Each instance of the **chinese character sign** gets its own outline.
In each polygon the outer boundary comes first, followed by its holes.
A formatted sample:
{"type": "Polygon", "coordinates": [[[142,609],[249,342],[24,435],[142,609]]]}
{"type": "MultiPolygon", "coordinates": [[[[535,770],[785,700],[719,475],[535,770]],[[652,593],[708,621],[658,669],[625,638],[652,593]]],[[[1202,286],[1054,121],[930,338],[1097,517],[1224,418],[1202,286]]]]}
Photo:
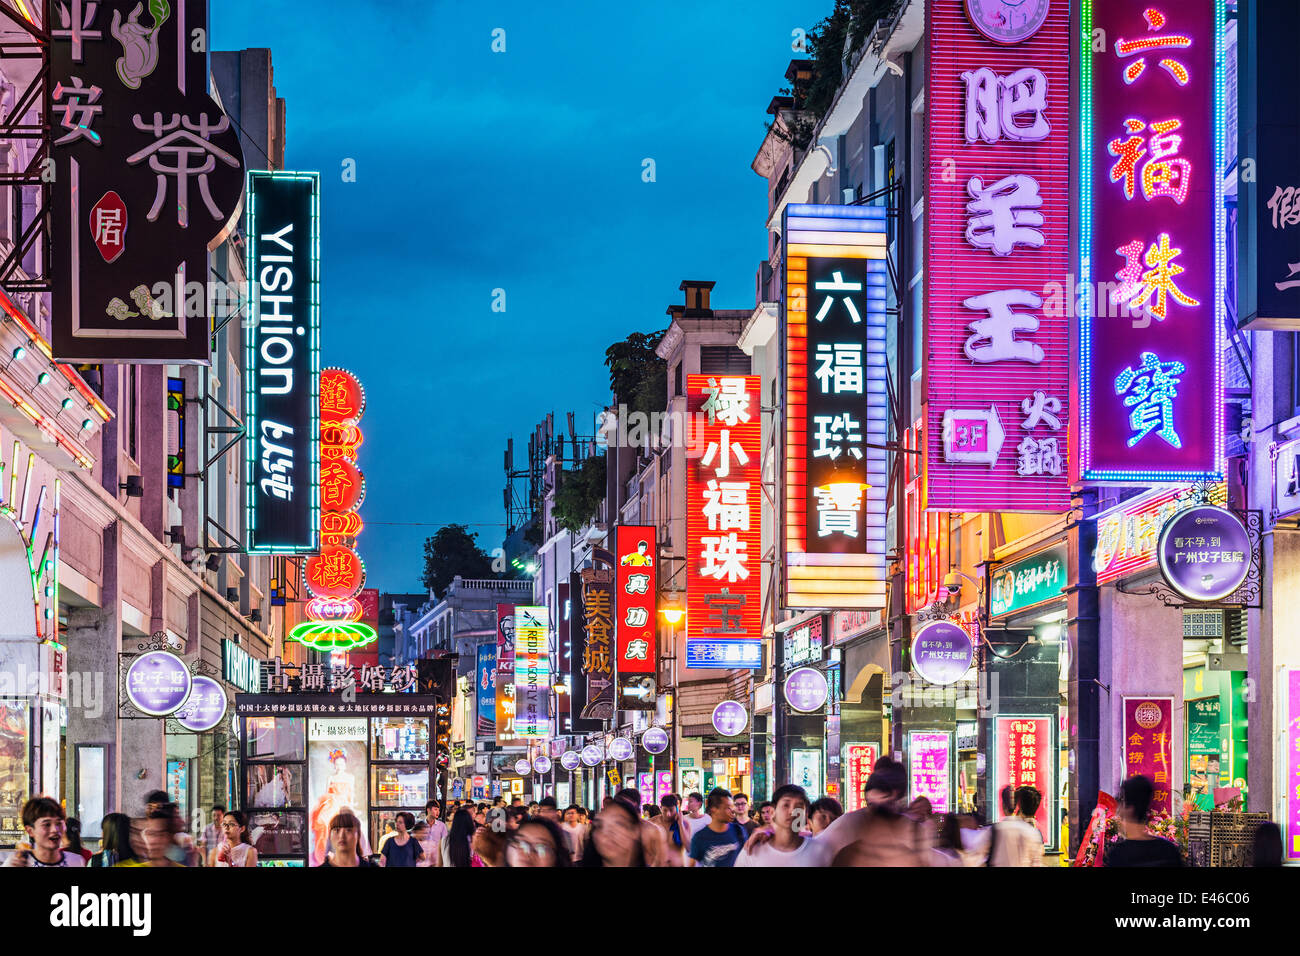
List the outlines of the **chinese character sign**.
{"type": "Polygon", "coordinates": [[[476,708],[476,737],[492,737],[495,731],[496,685],[497,670],[495,641],[478,645],[476,651],[475,688],[476,708]]]}
{"type": "Polygon", "coordinates": [[[48,266],[53,286],[53,351],[60,361],[120,361],[162,363],[205,363],[209,360],[210,294],[207,252],[234,228],[244,187],[244,161],[237,128],[208,92],[208,58],[204,44],[193,42],[193,33],[207,29],[208,0],[51,0],[49,42],[50,72],[44,83],[51,149],[50,158],[52,258],[48,266]]]}
{"type": "Polygon", "coordinates": [[[994,793],[1007,784],[1014,788],[1031,785],[1041,793],[1042,799],[1035,820],[1047,848],[1056,846],[1056,768],[1058,756],[1053,744],[1052,718],[1045,716],[996,716],[994,730],[994,793]]]}
{"type": "Polygon", "coordinates": [[[927,3],[927,145],[925,311],[925,510],[1059,512],[1069,508],[1067,436],[1071,425],[1069,271],[1071,212],[1070,176],[1071,20],[1068,2],[1034,5],[1040,13],[991,39],[989,6],[934,0],[927,3]]]}
{"type": "Polygon", "coordinates": [[[1219,0],[1137,3],[1127,0],[1085,0],[1082,9],[1085,51],[1090,51],[1094,35],[1107,37],[1104,51],[1083,53],[1081,100],[1091,121],[1082,128],[1082,183],[1081,278],[1088,295],[1080,303],[1080,477],[1097,480],[1217,480],[1221,477],[1224,442],[1221,354],[1226,248],[1219,168],[1224,133],[1221,104],[1223,3],[1219,0]]]}
{"type": "Polygon", "coordinates": [[[782,219],[787,282],[783,316],[786,357],[786,456],[785,460],[786,606],[878,609],[884,605],[889,430],[888,363],[886,348],[888,277],[886,257],[886,208],[879,206],[808,205],[788,205],[782,219]]]}
{"type": "Polygon", "coordinates": [[[1168,698],[1124,697],[1123,702],[1123,777],[1142,775],[1152,781],[1154,789],[1152,807],[1152,813],[1172,813],[1171,791],[1174,783],[1172,761],[1173,748],[1172,743],[1173,727],[1172,700],[1168,698]]]}
{"type": "Polygon", "coordinates": [[[949,812],[952,770],[951,762],[952,750],[951,734],[944,732],[908,732],[909,802],[919,796],[927,797],[935,814],[949,812]]]}
{"type": "Polygon", "coordinates": [[[253,320],[245,330],[244,395],[246,516],[249,553],[291,554],[317,551],[320,526],[319,419],[319,176],[314,173],[253,172],[248,177],[247,257],[253,320]]]}
{"type": "Polygon", "coordinates": [[[616,669],[618,674],[656,674],[657,652],[657,563],[656,528],[652,526],[631,526],[619,525],[616,531],[616,556],[618,564],[616,577],[617,619],[617,660],[616,669]]]}
{"type": "Polygon", "coordinates": [[[700,375],[687,375],[687,406],[693,429],[693,444],[702,454],[687,459],[687,651],[693,641],[759,641],[761,633],[760,585],[762,576],[760,522],[762,492],[760,467],[761,449],[760,377],[756,376],[700,375]]]}
{"type": "Polygon", "coordinates": [[[608,568],[588,568],[581,571],[583,615],[585,637],[581,669],[585,677],[585,700],[576,718],[583,720],[608,720],[614,715],[615,695],[614,655],[615,651],[614,601],[615,573],[608,568]]]}
{"type": "Polygon", "coordinates": [[[548,736],[549,726],[550,667],[549,648],[549,614],[546,606],[516,606],[514,610],[515,632],[515,662],[514,673],[515,711],[515,730],[518,735],[528,737],[548,736]]]}
{"type": "Polygon", "coordinates": [[[495,729],[496,745],[502,746],[518,742],[521,736],[516,728],[515,691],[515,609],[513,605],[497,604],[496,677],[496,700],[495,729]]]}
{"type": "Polygon", "coordinates": [[[865,808],[865,785],[874,768],[878,753],[878,747],[874,744],[849,743],[845,747],[846,778],[843,803],[846,813],[865,808]]]}
{"type": "MultiPolygon", "coordinates": [[[[1172,517],[1199,504],[1200,500],[1187,485],[1171,488],[1159,488],[1134,497],[1097,516],[1097,542],[1093,557],[1093,566],[1099,584],[1108,583],[1156,566],[1159,541],[1162,531],[1172,517]]],[[[1227,496],[1226,484],[1220,483],[1210,487],[1210,502],[1216,504],[1225,504],[1227,496]]]]}

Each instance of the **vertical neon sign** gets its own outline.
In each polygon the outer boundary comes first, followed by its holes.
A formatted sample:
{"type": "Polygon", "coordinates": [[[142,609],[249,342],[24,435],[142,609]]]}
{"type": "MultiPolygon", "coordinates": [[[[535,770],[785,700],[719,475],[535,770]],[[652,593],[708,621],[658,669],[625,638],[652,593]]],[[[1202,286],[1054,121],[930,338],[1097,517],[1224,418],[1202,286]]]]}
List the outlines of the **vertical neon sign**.
{"type": "Polygon", "coordinates": [[[1081,184],[1082,188],[1079,399],[1081,479],[1129,481],[1221,480],[1224,451],[1222,341],[1226,256],[1220,163],[1224,140],[1222,0],[1134,3],[1127,0],[1083,0],[1081,42],[1081,184]],[[1092,52],[1093,35],[1107,38],[1105,50],[1092,52]]]}

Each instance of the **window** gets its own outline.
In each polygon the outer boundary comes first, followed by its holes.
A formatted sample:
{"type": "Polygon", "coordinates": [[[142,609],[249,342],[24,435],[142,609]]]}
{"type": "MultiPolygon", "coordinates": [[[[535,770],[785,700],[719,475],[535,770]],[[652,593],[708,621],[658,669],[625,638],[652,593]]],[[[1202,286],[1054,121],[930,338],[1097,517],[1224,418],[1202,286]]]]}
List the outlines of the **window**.
{"type": "Polygon", "coordinates": [[[682,363],[680,362],[674,366],[674,396],[681,396],[684,394],[683,383],[683,372],[682,363]]]}
{"type": "Polygon", "coordinates": [[[138,365],[128,365],[128,380],[126,400],[127,436],[127,454],[133,460],[138,462],[139,386],[138,365]]]}
{"type": "Polygon", "coordinates": [[[700,373],[707,374],[744,375],[751,374],[751,358],[740,349],[734,346],[702,346],[700,357],[700,373]]]}

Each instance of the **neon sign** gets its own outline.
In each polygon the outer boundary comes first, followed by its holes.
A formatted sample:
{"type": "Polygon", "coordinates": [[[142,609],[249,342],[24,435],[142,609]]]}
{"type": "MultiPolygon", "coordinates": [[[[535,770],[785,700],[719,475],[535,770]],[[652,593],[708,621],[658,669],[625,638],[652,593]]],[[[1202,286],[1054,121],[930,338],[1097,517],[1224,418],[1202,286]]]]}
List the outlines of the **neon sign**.
{"type": "Polygon", "coordinates": [[[1145,5],[1117,0],[1084,0],[1081,57],[1081,179],[1082,187],[1079,404],[1080,408],[1079,476],[1087,481],[1220,481],[1224,454],[1222,335],[1226,262],[1222,184],[1218,170],[1224,142],[1222,0],[1203,0],[1145,5]],[[1112,37],[1106,49],[1093,53],[1093,36],[1112,37]]]}

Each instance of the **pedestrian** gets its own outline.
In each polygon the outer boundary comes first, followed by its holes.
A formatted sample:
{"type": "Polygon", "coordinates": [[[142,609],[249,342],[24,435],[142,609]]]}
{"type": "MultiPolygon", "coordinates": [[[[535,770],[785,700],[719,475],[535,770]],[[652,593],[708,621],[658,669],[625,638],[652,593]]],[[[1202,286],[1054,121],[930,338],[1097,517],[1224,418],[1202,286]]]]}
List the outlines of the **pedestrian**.
{"type": "Polygon", "coordinates": [[[1257,826],[1253,834],[1252,847],[1252,866],[1257,868],[1266,867],[1281,867],[1283,863],[1283,846],[1281,830],[1276,823],[1269,821],[1264,821],[1257,826]]]}
{"type": "Polygon", "coordinates": [[[1013,799],[1014,813],[994,826],[993,844],[988,865],[1002,867],[1043,867],[1044,840],[1034,820],[1041,802],[1041,794],[1035,787],[1023,786],[1015,790],[1013,799]]]}
{"type": "Polygon", "coordinates": [[[691,843],[694,833],[708,825],[710,821],[703,811],[705,801],[703,795],[698,792],[691,792],[686,799],[686,812],[679,816],[679,824],[681,831],[682,844],[688,856],[691,843]]]}
{"type": "Polygon", "coordinates": [[[741,792],[733,794],[733,805],[735,809],[735,820],[745,831],[747,837],[757,827],[757,823],[751,819],[749,814],[750,806],[749,796],[741,792]]]}
{"type": "Polygon", "coordinates": [[[179,867],[184,865],[176,861],[175,823],[176,819],[175,808],[169,804],[159,805],[154,801],[148,801],[154,808],[147,811],[144,819],[132,827],[133,860],[121,861],[116,865],[128,867],[142,866],[153,867],[179,867]]]}
{"type": "Polygon", "coordinates": [[[516,805],[507,809],[505,813],[506,831],[511,832],[516,831],[523,821],[529,818],[525,807],[516,805]]]}
{"type": "Polygon", "coordinates": [[[257,850],[250,844],[246,822],[243,814],[238,811],[230,811],[223,814],[222,825],[223,841],[210,851],[208,865],[216,867],[256,867],[258,859],[257,850]]]}
{"type": "Polygon", "coordinates": [[[581,866],[587,867],[643,867],[647,865],[641,835],[641,821],[632,807],[620,800],[614,799],[609,801],[596,816],[585,848],[581,866]]]}
{"type": "MultiPolygon", "coordinates": [[[[666,836],[662,829],[644,816],[639,816],[642,841],[645,852],[646,865],[650,867],[661,867],[669,865],[667,861],[670,851],[666,836]]],[[[642,805],[640,792],[632,788],[625,788],[614,795],[628,804],[635,812],[639,812],[642,805]]]]}
{"type": "Polygon", "coordinates": [[[567,867],[572,864],[566,838],[559,826],[546,817],[540,815],[524,822],[507,840],[503,864],[508,867],[567,867]]]}
{"type": "Polygon", "coordinates": [[[757,805],[757,809],[754,819],[757,829],[767,828],[773,826],[774,806],[771,801],[762,801],[757,805]]]}
{"type": "Polygon", "coordinates": [[[417,866],[423,855],[423,848],[410,832],[414,828],[415,820],[414,815],[407,811],[400,811],[394,818],[395,833],[384,845],[380,851],[382,867],[404,867],[413,868],[417,866]]]}
{"type": "Polygon", "coordinates": [[[361,825],[359,820],[350,810],[342,810],[330,819],[328,830],[328,836],[330,851],[321,867],[371,867],[375,865],[369,859],[358,852],[360,843],[361,825]]]}
{"type": "Polygon", "coordinates": [[[687,841],[683,840],[678,797],[672,793],[663,795],[660,800],[661,813],[652,822],[663,831],[666,843],[667,853],[665,860],[667,866],[683,866],[685,853],[689,848],[687,841]]]}
{"type": "Polygon", "coordinates": [[[718,787],[710,791],[706,805],[710,821],[705,827],[692,831],[689,856],[692,866],[717,867],[732,867],[738,854],[746,843],[745,830],[736,823],[731,794],[723,788],[718,787]]]}
{"type": "Polygon", "coordinates": [[[927,850],[933,848],[937,841],[937,823],[931,801],[923,795],[919,795],[910,804],[906,813],[920,828],[927,850]]]}
{"type": "MultiPolygon", "coordinates": [[[[426,802],[425,813],[425,819],[428,826],[428,839],[436,849],[441,847],[442,838],[447,834],[447,825],[441,820],[442,815],[441,808],[436,800],[430,800],[426,802]]],[[[425,865],[440,866],[440,858],[431,862],[427,861],[425,865]]],[[[440,849],[436,856],[440,857],[440,849]]]]}
{"type": "Polygon", "coordinates": [[[84,867],[85,861],[80,854],[63,848],[66,820],[65,812],[56,800],[43,796],[29,799],[23,805],[21,812],[21,822],[27,837],[25,842],[19,844],[3,865],[7,867],[84,867]]]}
{"type": "Polygon", "coordinates": [[[557,802],[554,797],[547,796],[543,798],[538,805],[537,816],[557,825],[558,826],[560,820],[557,802]]]}
{"type": "Polygon", "coordinates": [[[828,849],[833,853],[832,865],[837,867],[852,866],[923,866],[927,863],[922,852],[923,844],[917,825],[902,812],[907,790],[907,772],[901,763],[887,756],[879,759],[864,786],[864,807],[860,810],[844,814],[818,835],[817,841],[826,841],[828,849]]]}
{"type": "Polygon", "coordinates": [[[65,822],[65,831],[63,843],[63,848],[76,853],[81,856],[85,864],[89,866],[89,861],[93,855],[91,851],[83,847],[81,841],[81,822],[76,818],[68,817],[65,822]]]}
{"type": "Polygon", "coordinates": [[[578,864],[582,858],[587,836],[587,828],[581,824],[580,806],[570,805],[565,809],[563,822],[560,827],[565,838],[571,864],[578,864]]]}
{"type": "Polygon", "coordinates": [[[943,816],[936,841],[930,853],[930,865],[942,867],[959,867],[964,865],[962,853],[961,820],[957,813],[950,813],[943,816]]]}
{"type": "Polygon", "coordinates": [[[534,801],[527,804],[527,817],[531,819],[537,816],[540,809],[540,802],[534,801]]]}
{"type": "Polygon", "coordinates": [[[204,828],[202,832],[203,838],[203,851],[206,853],[215,848],[221,842],[222,836],[221,824],[225,811],[224,805],[214,804],[211,809],[211,820],[204,828]]]}
{"type": "Polygon", "coordinates": [[[808,822],[811,835],[816,836],[825,830],[836,820],[843,815],[843,807],[836,799],[828,797],[822,797],[812,803],[808,809],[808,822]]]}
{"type": "Polygon", "coordinates": [[[88,863],[89,867],[108,867],[134,860],[135,856],[131,843],[132,822],[127,815],[120,813],[109,813],[101,820],[101,830],[100,851],[92,856],[88,863]]]}
{"type": "Polygon", "coordinates": [[[416,863],[417,867],[425,867],[440,866],[441,860],[441,848],[437,843],[429,838],[429,827],[426,821],[418,820],[412,831],[412,836],[421,847],[421,854],[416,863]]]}
{"type": "Polygon", "coordinates": [[[460,808],[454,816],[449,831],[442,841],[442,866],[447,867],[470,868],[472,854],[471,843],[476,827],[473,813],[468,808],[460,808]]]}
{"type": "Polygon", "coordinates": [[[479,826],[483,826],[487,824],[489,808],[486,804],[479,804],[474,809],[472,818],[474,823],[479,826]]]}
{"type": "Polygon", "coordinates": [[[1128,778],[1121,785],[1118,799],[1117,814],[1124,839],[1110,846],[1104,857],[1104,867],[1182,867],[1181,852],[1176,844],[1148,832],[1147,825],[1154,789],[1152,782],[1147,777],[1139,775],[1128,778]]]}
{"type": "Polygon", "coordinates": [[[799,786],[788,784],[780,787],[774,792],[773,833],[771,840],[739,854],[734,863],[735,867],[827,867],[831,861],[829,849],[825,844],[801,832],[809,813],[809,802],[806,792],[799,786]]]}

